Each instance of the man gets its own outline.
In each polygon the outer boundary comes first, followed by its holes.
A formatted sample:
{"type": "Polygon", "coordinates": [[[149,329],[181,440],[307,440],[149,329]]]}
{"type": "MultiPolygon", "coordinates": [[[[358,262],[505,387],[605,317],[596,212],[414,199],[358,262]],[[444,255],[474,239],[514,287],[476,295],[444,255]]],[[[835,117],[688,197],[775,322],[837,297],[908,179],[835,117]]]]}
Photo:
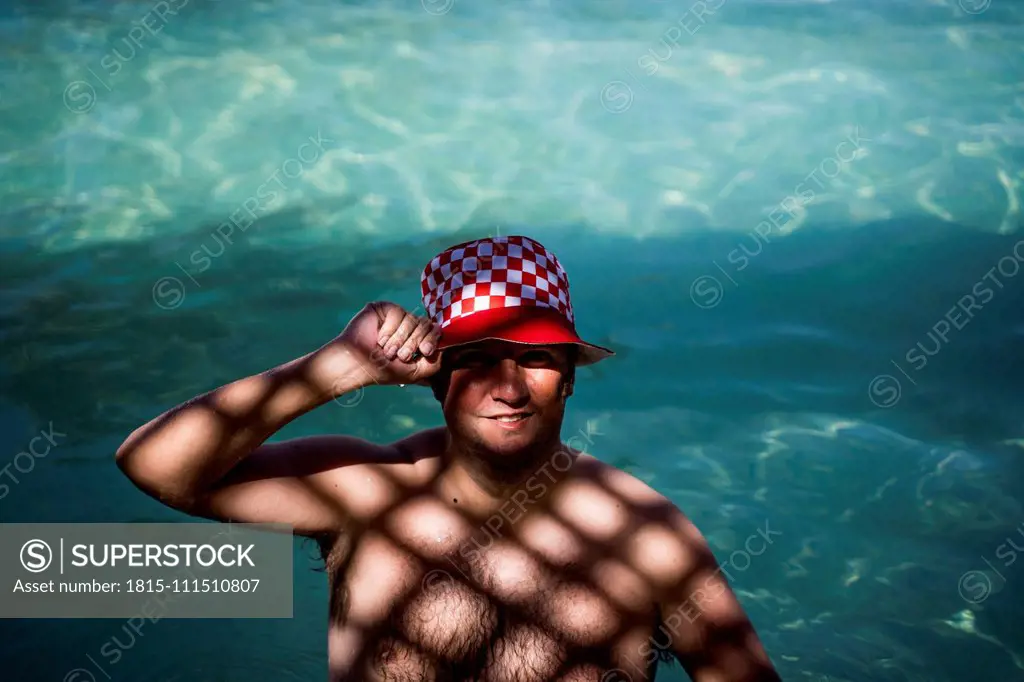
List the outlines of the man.
{"type": "Polygon", "coordinates": [[[117,451],[118,466],[141,490],[186,514],[223,521],[288,523],[299,534],[318,539],[327,562],[331,593],[329,655],[331,680],[446,680],[637,682],[653,680],[659,660],[676,657],[695,682],[759,682],[779,679],[753,628],[698,530],[673,504],[639,480],[559,440],[566,402],[573,391],[575,367],[606,359],[613,351],[584,342],[576,333],[566,273],[552,253],[527,236],[472,241],[449,248],[429,262],[420,279],[426,316],[418,317],[391,303],[369,303],[332,342],[301,358],[194,398],[137,429],[117,451]],[[382,446],[344,435],[314,436],[274,443],[265,442],[290,421],[340,396],[373,385],[429,384],[442,407],[446,424],[382,446]]]}

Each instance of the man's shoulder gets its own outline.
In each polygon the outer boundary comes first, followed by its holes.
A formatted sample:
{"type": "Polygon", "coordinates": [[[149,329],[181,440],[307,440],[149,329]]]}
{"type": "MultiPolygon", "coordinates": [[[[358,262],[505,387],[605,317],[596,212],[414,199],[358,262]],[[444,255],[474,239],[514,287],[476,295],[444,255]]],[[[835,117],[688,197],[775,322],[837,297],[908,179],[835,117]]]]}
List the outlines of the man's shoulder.
{"type": "Polygon", "coordinates": [[[428,465],[433,461],[439,462],[446,446],[447,434],[447,428],[442,426],[423,429],[403,437],[387,446],[393,453],[394,459],[392,463],[397,466],[415,465],[420,463],[428,465]]]}
{"type": "Polygon", "coordinates": [[[581,453],[578,457],[578,471],[581,476],[600,488],[639,520],[660,521],[667,521],[673,516],[682,513],[674,503],[648,483],[628,472],[587,453],[581,453]]]}
{"type": "Polygon", "coordinates": [[[305,468],[322,478],[319,485],[324,494],[337,500],[347,511],[353,522],[360,524],[370,523],[410,491],[428,484],[438,467],[439,457],[431,456],[429,444],[437,442],[438,434],[429,428],[389,443],[376,443],[352,436],[335,434],[311,437],[305,440],[317,442],[316,448],[305,445],[304,459],[308,464],[294,463],[291,468],[293,474],[305,468]]]}
{"type": "Polygon", "coordinates": [[[581,455],[579,461],[581,472],[598,487],[609,503],[626,513],[627,518],[619,527],[620,531],[615,537],[626,541],[617,544],[624,560],[659,589],[678,584],[696,564],[714,560],[705,538],[691,519],[672,501],[649,484],[628,472],[588,455],[581,455]]]}

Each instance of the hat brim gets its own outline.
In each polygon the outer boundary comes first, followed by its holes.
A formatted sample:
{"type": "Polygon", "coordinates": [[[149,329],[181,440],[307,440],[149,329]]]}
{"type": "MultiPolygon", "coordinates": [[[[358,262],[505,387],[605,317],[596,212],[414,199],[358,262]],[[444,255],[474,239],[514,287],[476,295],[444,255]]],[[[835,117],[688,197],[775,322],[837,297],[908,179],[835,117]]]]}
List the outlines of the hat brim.
{"type": "Polygon", "coordinates": [[[525,306],[513,309],[503,308],[478,311],[452,320],[447,326],[443,327],[438,349],[443,350],[488,340],[499,340],[515,343],[540,345],[573,344],[578,346],[577,366],[590,365],[614,355],[614,351],[585,341],[579,337],[573,325],[558,312],[550,308],[538,306],[525,306]]]}

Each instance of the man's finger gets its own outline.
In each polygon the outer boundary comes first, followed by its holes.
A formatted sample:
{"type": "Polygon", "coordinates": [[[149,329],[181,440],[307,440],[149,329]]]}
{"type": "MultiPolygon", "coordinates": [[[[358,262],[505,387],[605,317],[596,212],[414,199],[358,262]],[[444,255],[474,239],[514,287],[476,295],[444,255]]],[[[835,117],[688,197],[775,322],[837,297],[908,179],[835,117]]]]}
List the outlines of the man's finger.
{"type": "Polygon", "coordinates": [[[400,349],[414,330],[418,324],[418,318],[412,315],[407,313],[401,321],[398,327],[388,340],[384,344],[386,354],[389,359],[394,359],[400,349]]]}
{"type": "Polygon", "coordinates": [[[406,314],[402,308],[396,305],[388,307],[383,323],[380,328],[378,334],[378,345],[383,347],[399,327],[406,314]]]}
{"type": "Polygon", "coordinates": [[[398,352],[398,357],[404,361],[407,361],[417,353],[421,342],[431,329],[433,324],[429,318],[420,318],[416,327],[406,340],[398,352]]]}
{"type": "Polygon", "coordinates": [[[441,326],[435,322],[431,321],[431,324],[426,334],[419,344],[419,350],[422,355],[426,356],[430,356],[439,345],[441,334],[441,326]]]}
{"type": "Polygon", "coordinates": [[[437,373],[441,368],[441,353],[436,351],[433,353],[416,359],[415,374],[417,378],[413,383],[423,386],[430,386],[430,377],[437,373]]]}

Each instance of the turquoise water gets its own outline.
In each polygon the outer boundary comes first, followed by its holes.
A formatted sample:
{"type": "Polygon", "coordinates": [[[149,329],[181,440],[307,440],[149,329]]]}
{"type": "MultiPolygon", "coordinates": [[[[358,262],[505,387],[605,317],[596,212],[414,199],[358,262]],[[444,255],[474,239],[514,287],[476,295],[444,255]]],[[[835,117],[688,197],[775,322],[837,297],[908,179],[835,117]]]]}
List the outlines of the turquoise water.
{"type": "MultiPolygon", "coordinates": [[[[556,252],[569,272],[581,334],[619,355],[580,374],[563,435],[591,428],[594,454],[633,472],[676,501],[706,533],[786,681],[1024,680],[1024,560],[1024,468],[1021,464],[1024,300],[1021,188],[1024,172],[1024,5],[1006,0],[603,2],[363,2],[186,0],[110,2],[7,2],[0,8],[0,434],[0,522],[187,520],[140,494],[113,466],[113,450],[135,426],[196,394],[297,357],[325,343],[368,300],[385,297],[415,308],[422,265],[450,243],[487,235],[528,233],[556,252]],[[15,459],[35,435],[53,428],[55,445],[45,458],[15,459]],[[768,528],[774,542],[758,557],[744,553],[746,539],[768,528]]],[[[134,634],[120,620],[0,621],[2,679],[67,681],[324,679],[327,588],[307,546],[295,543],[295,618],[289,621],[159,621],[134,634]]],[[[279,435],[344,432],[384,441],[441,421],[428,390],[371,389],[357,405],[326,405],[279,435]]],[[[686,679],[676,666],[657,679],[686,679]]]]}

